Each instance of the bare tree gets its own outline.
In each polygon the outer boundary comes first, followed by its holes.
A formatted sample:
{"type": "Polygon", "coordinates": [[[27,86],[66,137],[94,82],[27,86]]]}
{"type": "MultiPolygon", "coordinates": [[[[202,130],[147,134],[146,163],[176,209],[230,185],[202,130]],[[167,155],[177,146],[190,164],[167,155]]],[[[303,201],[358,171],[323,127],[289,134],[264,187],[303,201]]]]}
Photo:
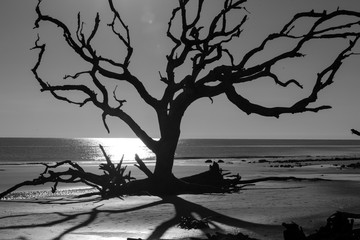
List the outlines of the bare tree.
{"type": "Polygon", "coordinates": [[[63,32],[63,37],[68,46],[90,66],[89,70],[65,76],[69,80],[75,80],[80,76],[89,78],[92,82],[93,90],[89,86],[74,83],[57,85],[49,83],[38,73],[47,46],[38,38],[33,49],[39,50],[38,60],[32,71],[41,87],[41,91],[49,92],[57,99],[81,106],[91,103],[102,111],[102,117],[105,128],[109,131],[106,121],[107,115],[118,118],[127,124],[130,128],[156,156],[156,165],[153,173],[147,174],[159,183],[170,183],[177,181],[172,172],[175,152],[181,132],[180,127],[183,116],[188,107],[199,99],[216,97],[223,94],[232,103],[245,113],[277,118],[282,114],[292,114],[306,112],[316,112],[332,107],[327,105],[310,106],[318,100],[318,94],[332,83],[337,72],[345,59],[354,54],[353,50],[360,36],[356,29],[359,25],[360,12],[338,9],[332,12],[319,12],[313,11],[297,13],[275,33],[270,34],[261,41],[259,45],[247,51],[241,56],[237,56],[226,46],[235,39],[242,37],[243,31],[249,18],[249,13],[245,7],[247,0],[224,0],[222,9],[203,25],[204,6],[207,2],[200,0],[196,2],[195,14],[191,18],[189,5],[195,3],[188,0],[179,0],[177,7],[173,9],[168,24],[166,35],[174,44],[166,56],[166,72],[159,72],[160,80],[166,85],[161,98],[157,99],[145,88],[141,79],[129,68],[133,54],[133,48],[130,31],[119,10],[115,8],[113,0],[107,0],[113,19],[108,25],[121,46],[126,50],[121,61],[110,59],[98,54],[92,42],[100,27],[100,14],[96,15],[91,32],[85,33],[80,13],[78,15],[76,31],[72,31],[63,21],[43,13],[41,9],[41,0],[39,0],[36,10],[37,18],[34,27],[38,28],[44,21],[59,27],[63,32]],[[264,79],[285,88],[292,83],[300,89],[304,87],[298,80],[292,79],[284,81],[273,70],[274,66],[280,62],[304,57],[303,49],[305,45],[314,40],[329,41],[335,39],[344,39],[345,46],[328,65],[314,76],[312,89],[308,95],[286,107],[269,107],[256,104],[239,93],[235,86],[248,82],[264,79]],[[130,84],[136,91],[139,97],[156,112],[160,131],[158,140],[152,138],[123,108],[126,100],[118,99],[113,89],[107,89],[105,82],[110,79],[130,84]],[[282,40],[291,42],[292,44],[268,58],[254,64],[255,57],[265,51],[271,43],[282,40]],[[189,62],[192,68],[185,77],[177,76],[177,70],[189,62]],[[65,94],[70,92],[87,96],[80,101],[75,101],[65,94]],[[302,24],[303,20],[307,20],[308,26],[300,32],[295,30],[298,24],[302,24]],[[233,24],[229,19],[233,13],[241,17],[239,22],[233,24]],[[346,16],[346,22],[335,24],[333,20],[346,16]],[[176,23],[180,28],[180,32],[174,30],[176,23]],[[118,102],[115,108],[111,101],[118,102]]]}

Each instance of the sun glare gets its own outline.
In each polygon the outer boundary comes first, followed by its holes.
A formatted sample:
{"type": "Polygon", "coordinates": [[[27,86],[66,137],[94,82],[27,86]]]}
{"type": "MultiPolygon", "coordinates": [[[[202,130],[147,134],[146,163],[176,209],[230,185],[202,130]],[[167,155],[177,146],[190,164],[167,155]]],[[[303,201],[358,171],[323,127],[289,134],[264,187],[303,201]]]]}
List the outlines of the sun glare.
{"type": "Polygon", "coordinates": [[[114,162],[118,162],[124,154],[124,160],[129,161],[133,161],[135,154],[138,154],[141,159],[150,159],[154,158],[154,154],[144,145],[140,139],[134,138],[96,138],[91,139],[97,143],[97,144],[101,144],[104,148],[106,152],[114,162]]]}

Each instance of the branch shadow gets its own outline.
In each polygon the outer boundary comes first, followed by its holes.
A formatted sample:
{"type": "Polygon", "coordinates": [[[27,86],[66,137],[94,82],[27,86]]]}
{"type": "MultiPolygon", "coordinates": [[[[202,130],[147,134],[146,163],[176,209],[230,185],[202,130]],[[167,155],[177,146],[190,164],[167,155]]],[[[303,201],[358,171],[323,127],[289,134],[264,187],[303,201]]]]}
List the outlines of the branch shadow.
{"type": "MultiPolygon", "coordinates": [[[[3,224],[1,224],[1,220],[13,218],[24,217],[28,217],[34,214],[24,214],[4,216],[0,218],[0,230],[21,229],[28,229],[42,227],[50,227],[67,222],[78,219],[85,216],[86,220],[80,221],[72,227],[65,230],[57,236],[50,240],[61,240],[64,236],[84,227],[88,226],[96,220],[101,213],[110,214],[119,214],[129,212],[136,211],[148,208],[163,203],[161,199],[160,201],[153,202],[135,207],[122,210],[98,210],[105,204],[102,204],[93,208],[89,211],[76,213],[63,213],[59,212],[43,213],[35,213],[40,218],[46,219],[46,215],[51,214],[59,215],[60,219],[42,223],[34,223],[19,225],[6,226],[3,224]]],[[[59,200],[48,200],[39,202],[31,201],[25,201],[28,203],[35,203],[47,205],[48,204],[57,204],[61,205],[75,203],[79,203],[82,201],[70,202],[72,203],[56,202],[59,200]]],[[[90,200],[85,200],[84,203],[90,200]]]]}
{"type": "MultiPolygon", "coordinates": [[[[13,229],[25,229],[41,227],[49,227],[64,223],[71,221],[77,221],[75,225],[65,230],[50,240],[61,240],[65,235],[73,233],[78,230],[92,224],[97,218],[109,216],[109,215],[126,213],[143,210],[149,208],[165,204],[173,204],[175,211],[175,216],[170,219],[166,220],[157,226],[155,228],[148,237],[147,239],[161,239],[170,228],[175,227],[181,222],[182,217],[195,216],[198,218],[202,219],[206,218],[211,228],[207,229],[202,229],[203,234],[219,232],[225,234],[225,230],[220,225],[250,230],[252,232],[260,234],[265,230],[277,231],[281,231],[282,227],[278,225],[273,225],[254,223],[227,216],[195,203],[186,200],[178,196],[167,196],[169,197],[164,197],[160,200],[130,208],[118,210],[100,209],[104,204],[99,205],[86,212],[70,213],[53,212],[51,213],[37,213],[37,215],[56,214],[61,218],[59,219],[43,223],[33,223],[20,225],[8,226],[0,225],[0,230],[13,229]],[[104,214],[104,216],[99,216],[100,214],[104,214]],[[80,219],[84,217],[86,219],[80,219]]],[[[11,218],[31,216],[33,214],[20,214],[22,215],[5,216],[0,218],[0,221],[6,219],[11,218]]],[[[45,202],[40,202],[40,204],[49,204],[45,202]]],[[[118,225],[122,225],[120,221],[118,225]]]]}
{"type": "MultiPolygon", "coordinates": [[[[105,200],[100,197],[91,198],[85,199],[80,199],[77,197],[67,197],[65,198],[43,199],[29,200],[6,200],[4,201],[9,201],[13,203],[28,203],[32,204],[34,203],[44,205],[69,205],[79,203],[97,203],[105,200]]],[[[1,203],[1,199],[0,201],[1,203]]]]}
{"type": "Polygon", "coordinates": [[[250,222],[231,217],[217,212],[207,208],[201,205],[188,201],[178,196],[170,196],[163,198],[164,203],[169,203],[174,205],[176,214],[173,218],[163,222],[163,223],[156,227],[152,234],[148,238],[148,240],[153,239],[160,239],[165,233],[169,229],[174,226],[177,226],[181,221],[182,217],[192,217],[196,216],[198,220],[199,219],[207,219],[208,224],[211,226],[211,229],[201,229],[204,234],[220,232],[221,233],[226,233],[224,229],[220,225],[225,225],[231,227],[246,229],[251,231],[255,233],[261,233],[265,230],[277,231],[281,231],[283,227],[276,225],[262,224],[250,222]]]}

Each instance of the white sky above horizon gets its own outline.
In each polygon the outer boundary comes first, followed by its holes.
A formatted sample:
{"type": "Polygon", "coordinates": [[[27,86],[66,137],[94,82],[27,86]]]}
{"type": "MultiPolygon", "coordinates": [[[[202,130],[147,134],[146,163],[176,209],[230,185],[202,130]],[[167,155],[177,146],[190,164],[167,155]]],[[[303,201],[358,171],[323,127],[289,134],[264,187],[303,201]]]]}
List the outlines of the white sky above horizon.
{"type": "MultiPolygon", "coordinates": [[[[101,112],[90,104],[81,108],[55,99],[48,93],[41,93],[39,85],[32,74],[31,69],[37,61],[37,51],[30,51],[39,32],[42,41],[48,45],[39,73],[47,81],[62,81],[64,74],[73,74],[87,67],[64,42],[60,29],[50,24],[42,23],[39,30],[33,28],[36,17],[35,10],[37,0],[2,0],[0,11],[0,137],[135,137],[128,127],[117,118],[107,118],[111,133],[106,132],[101,119],[101,112]]],[[[202,99],[194,103],[185,114],[182,124],[182,138],[287,138],[316,139],[323,138],[348,139],[357,138],[349,132],[351,128],[360,128],[360,82],[358,78],[360,71],[360,55],[354,55],[346,60],[336,75],[334,83],[320,93],[319,101],[312,106],[330,105],[334,108],[316,113],[306,113],[291,115],[283,115],[278,119],[246,114],[239,110],[223,96],[215,97],[213,105],[209,99],[202,99]]],[[[119,11],[125,21],[129,26],[134,52],[130,69],[144,84],[153,95],[159,97],[164,85],[159,80],[158,71],[165,72],[166,57],[172,46],[172,42],[166,37],[167,23],[177,1],[161,0],[114,0],[119,11]]],[[[278,71],[284,79],[296,77],[307,86],[302,90],[293,85],[284,88],[277,86],[272,82],[260,80],[246,85],[239,90],[256,102],[271,106],[290,106],[297,99],[308,94],[317,73],[331,60],[331,54],[345,46],[346,41],[323,41],[308,45],[305,51],[310,57],[296,62],[291,60],[279,67],[278,71]]],[[[269,33],[278,31],[295,12],[326,9],[330,11],[338,8],[360,11],[358,0],[300,0],[249,0],[247,6],[249,13],[249,19],[240,38],[230,48],[239,59],[243,53],[260,43],[269,33]]],[[[95,13],[100,11],[102,23],[106,25],[110,21],[107,1],[93,0],[42,0],[43,12],[63,20],[75,30],[78,10],[85,21],[85,29],[93,26],[95,13]]],[[[137,95],[129,85],[118,86],[117,94],[128,101],[124,106],[146,131],[154,138],[159,137],[155,112],[133,95],[137,95]]],[[[113,41],[105,32],[101,32],[94,41],[103,53],[116,56],[120,53],[113,41]]],[[[207,9],[203,15],[204,23],[221,1],[206,0],[207,9]]]]}

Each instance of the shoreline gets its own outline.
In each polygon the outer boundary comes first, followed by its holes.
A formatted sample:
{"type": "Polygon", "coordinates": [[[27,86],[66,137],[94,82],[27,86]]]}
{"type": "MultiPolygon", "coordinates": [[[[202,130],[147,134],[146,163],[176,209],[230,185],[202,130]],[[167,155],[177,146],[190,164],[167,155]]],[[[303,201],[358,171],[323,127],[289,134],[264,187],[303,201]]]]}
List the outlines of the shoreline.
{"type": "MultiPolygon", "coordinates": [[[[211,160],[215,161],[220,160],[235,160],[239,161],[246,160],[267,160],[271,162],[287,162],[291,163],[300,162],[309,162],[324,161],[322,162],[331,161],[353,161],[360,160],[360,155],[356,154],[352,155],[344,155],[338,154],[340,155],[275,155],[258,155],[254,156],[252,155],[230,156],[219,156],[215,157],[205,156],[174,157],[175,162],[178,161],[192,161],[211,160]]],[[[0,166],[19,165],[35,165],[52,164],[62,161],[34,162],[8,162],[0,162],[0,166]]],[[[107,160],[94,160],[92,161],[86,160],[73,161],[80,164],[93,165],[97,165],[100,163],[105,163],[107,160]]],[[[141,160],[147,163],[154,163],[156,158],[145,158],[141,160]]],[[[137,162],[134,160],[124,160],[124,164],[134,164],[137,162]]],[[[112,161],[116,163],[116,159],[112,161]]]]}
{"type": "MultiPolygon", "coordinates": [[[[286,159],[273,161],[261,158],[252,159],[224,158],[220,158],[207,159],[214,161],[219,162],[221,168],[226,171],[230,171],[233,174],[238,174],[244,179],[274,176],[284,176],[301,175],[301,177],[308,175],[320,178],[324,175],[334,179],[352,180],[353,176],[349,178],[350,174],[355,174],[360,171],[359,169],[347,168],[343,169],[345,165],[360,163],[360,159],[354,157],[348,158],[341,158],[335,157],[318,159],[313,157],[309,159],[286,159]],[[342,170],[346,171],[345,175],[342,170]]],[[[24,165],[22,164],[0,165],[0,192],[4,191],[13,186],[21,182],[37,178],[44,170],[45,166],[41,163],[37,164],[24,165]]],[[[174,175],[180,178],[196,174],[207,170],[209,166],[205,159],[177,159],[174,164],[174,175]]],[[[127,167],[127,172],[131,171],[131,175],[137,179],[141,179],[146,177],[139,169],[135,167],[133,163],[124,163],[127,167]]],[[[103,172],[98,169],[100,162],[86,162],[86,164],[81,165],[85,170],[99,174],[103,172]]],[[[42,190],[51,189],[50,184],[47,185],[27,186],[25,191],[34,190],[42,190]]],[[[71,185],[61,184],[60,189],[72,189],[72,186],[78,187],[82,185],[76,184],[71,185]]],[[[149,169],[153,170],[155,163],[153,160],[152,162],[145,162],[149,169]]],[[[66,169],[69,165],[63,165],[57,169],[66,169]]],[[[22,189],[17,190],[22,192],[22,189]]]]}

